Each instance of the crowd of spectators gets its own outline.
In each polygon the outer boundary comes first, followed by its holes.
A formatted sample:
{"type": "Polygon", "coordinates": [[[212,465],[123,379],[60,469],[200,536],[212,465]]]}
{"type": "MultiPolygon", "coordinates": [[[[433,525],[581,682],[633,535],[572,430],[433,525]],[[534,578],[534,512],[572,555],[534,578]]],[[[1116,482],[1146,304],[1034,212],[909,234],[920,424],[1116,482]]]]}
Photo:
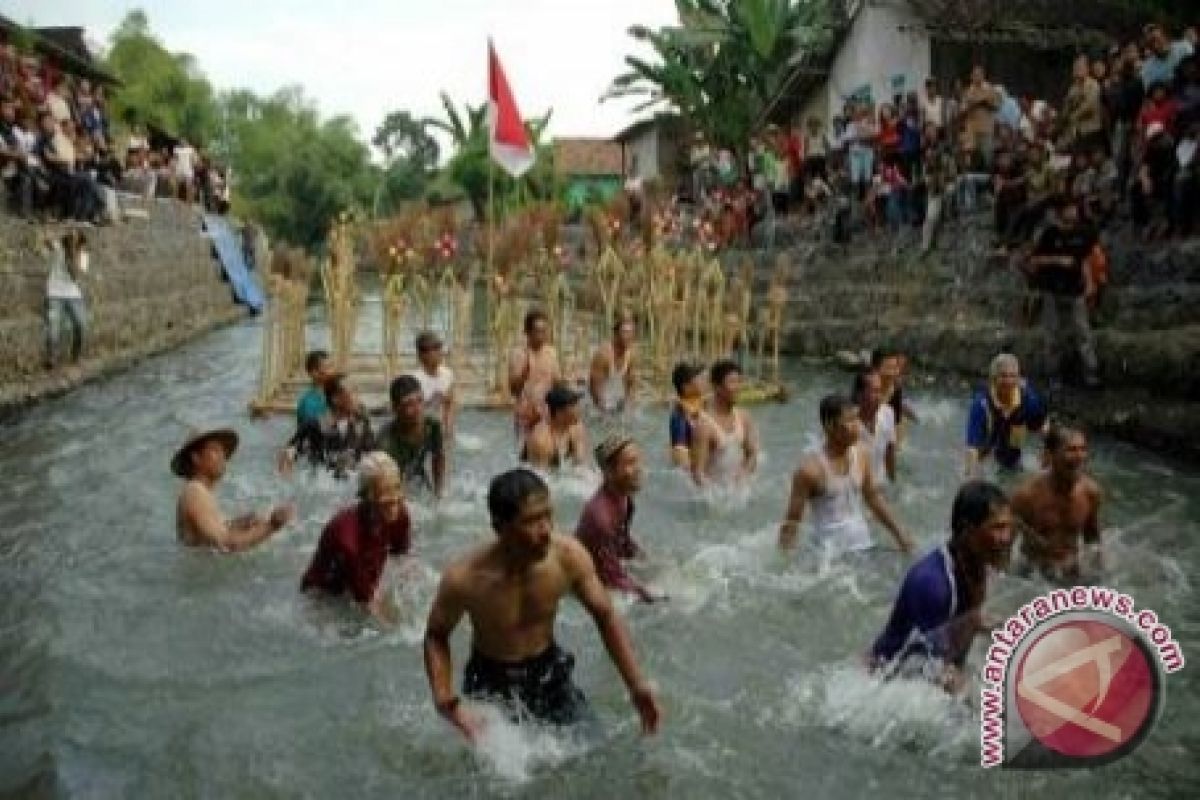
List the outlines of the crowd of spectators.
{"type": "Polygon", "coordinates": [[[1060,101],[1010,93],[978,67],[951,87],[930,78],[922,88],[877,105],[868,98],[851,98],[829,125],[813,117],[792,129],[771,126],[752,141],[744,165],[729,150],[693,149],[693,179],[686,192],[701,206],[732,206],[743,214],[748,229],[762,221],[797,215],[829,220],[835,240],[846,241],[859,226],[870,232],[918,230],[922,251],[931,247],[940,222],[949,216],[992,210],[1001,251],[1029,242],[1063,196],[1077,201],[1083,222],[1102,228],[1117,219],[1130,219],[1141,238],[1153,240],[1196,233],[1199,183],[1195,153],[1200,126],[1200,53],[1196,53],[1197,28],[1187,28],[1176,37],[1159,25],[1150,25],[1135,39],[1104,53],[1078,55],[1060,101]]]}
{"type": "Polygon", "coordinates": [[[770,244],[778,219],[810,219],[833,240],[846,245],[853,236],[890,234],[894,249],[915,245],[928,253],[944,219],[990,212],[995,230],[995,256],[1005,258],[1023,273],[1048,328],[1047,347],[1072,342],[1085,384],[1096,385],[1097,368],[1088,317],[1108,276],[1105,233],[1124,226],[1143,242],[1193,236],[1200,222],[1200,57],[1195,26],[1176,33],[1150,24],[1137,37],[1100,53],[1079,53],[1059,101],[1010,93],[978,66],[951,87],[930,78],[920,90],[897,96],[877,106],[866,98],[851,99],[828,127],[815,117],[790,130],[771,126],[752,141],[744,165],[727,150],[695,149],[693,180],[687,190],[700,210],[715,219],[733,219],[747,240],[759,230],[770,244]]]}
{"type": "Polygon", "coordinates": [[[200,202],[209,212],[224,213],[229,205],[228,171],[211,161],[185,140],[159,135],[152,137],[143,129],[135,128],[116,137],[109,114],[105,86],[63,71],[52,60],[20,50],[12,43],[0,41],[0,176],[3,180],[2,200],[12,213],[39,220],[63,220],[86,224],[113,224],[122,218],[119,191],[146,197],[173,197],[185,202],[200,202]]]}

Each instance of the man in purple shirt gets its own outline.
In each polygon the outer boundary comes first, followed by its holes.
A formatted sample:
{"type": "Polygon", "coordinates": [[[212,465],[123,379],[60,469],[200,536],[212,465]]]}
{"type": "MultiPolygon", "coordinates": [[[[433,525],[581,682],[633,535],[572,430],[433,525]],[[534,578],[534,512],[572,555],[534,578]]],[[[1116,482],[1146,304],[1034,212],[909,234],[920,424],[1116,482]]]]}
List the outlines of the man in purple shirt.
{"type": "Polygon", "coordinates": [[[646,588],[626,572],[623,561],[641,556],[641,549],[630,537],[630,524],[634,511],[632,496],[640,489],[643,476],[640,450],[632,438],[622,435],[613,435],[604,439],[595,449],[595,456],[603,476],[602,485],[584,507],[576,531],[576,536],[590,554],[602,583],[609,588],[633,594],[641,601],[651,602],[655,599],[646,588]]]}

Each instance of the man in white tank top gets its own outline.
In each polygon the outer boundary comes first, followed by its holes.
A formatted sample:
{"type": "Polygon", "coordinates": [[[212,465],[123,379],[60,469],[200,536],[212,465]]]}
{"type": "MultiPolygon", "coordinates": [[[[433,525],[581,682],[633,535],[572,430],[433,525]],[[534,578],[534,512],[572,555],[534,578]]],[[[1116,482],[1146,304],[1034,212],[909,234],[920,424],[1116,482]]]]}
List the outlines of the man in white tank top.
{"type": "Polygon", "coordinates": [[[897,440],[896,423],[893,409],[882,401],[882,378],[878,372],[872,370],[856,376],[852,400],[858,404],[860,427],[860,443],[864,451],[869,455],[872,474],[878,484],[882,482],[885,475],[889,483],[896,483],[896,448],[897,440]]]}
{"type": "Polygon", "coordinates": [[[625,410],[632,404],[635,386],[636,328],[633,320],[627,317],[618,318],[613,328],[612,341],[601,344],[593,356],[589,373],[589,393],[595,408],[605,415],[625,410]]]}
{"type": "Polygon", "coordinates": [[[862,508],[864,502],[894,538],[901,552],[907,554],[913,551],[913,540],[899,526],[877,488],[868,457],[859,444],[859,410],[846,396],[833,395],[823,399],[820,405],[820,417],[825,436],[823,446],[805,455],[794,475],[785,519],[780,529],[779,546],[785,550],[794,549],[798,542],[798,529],[807,507],[812,506],[814,539],[819,546],[841,553],[868,549],[874,545],[862,508]]]}
{"type": "Polygon", "coordinates": [[[759,445],[757,430],[748,413],[736,407],[737,395],[741,386],[741,371],[732,360],[720,360],[713,365],[710,372],[710,381],[713,391],[712,409],[700,413],[693,443],[692,476],[697,485],[701,487],[711,484],[730,486],[745,483],[756,468],[759,445]]]}
{"type": "Polygon", "coordinates": [[[411,374],[420,383],[425,414],[440,420],[446,438],[453,435],[455,414],[455,377],[452,370],[444,363],[443,341],[432,331],[423,331],[417,337],[415,343],[419,365],[411,374]]]}

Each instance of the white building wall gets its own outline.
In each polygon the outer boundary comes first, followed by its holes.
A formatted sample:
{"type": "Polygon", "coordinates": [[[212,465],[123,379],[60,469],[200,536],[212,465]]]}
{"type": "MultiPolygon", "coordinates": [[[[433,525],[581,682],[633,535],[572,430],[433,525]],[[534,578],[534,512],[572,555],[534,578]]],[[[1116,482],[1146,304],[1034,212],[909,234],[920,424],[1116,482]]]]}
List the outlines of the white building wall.
{"type": "Polygon", "coordinates": [[[828,122],[842,112],[846,99],[868,85],[875,105],[890,101],[900,85],[900,93],[919,90],[931,71],[931,52],[930,41],[904,0],[865,0],[831,67],[828,83],[810,102],[803,113],[805,118],[817,112],[828,122]]]}
{"type": "Polygon", "coordinates": [[[626,169],[631,175],[647,180],[659,177],[659,129],[657,125],[652,125],[626,143],[626,169]],[[636,158],[636,171],[634,167],[634,158],[636,158]]]}

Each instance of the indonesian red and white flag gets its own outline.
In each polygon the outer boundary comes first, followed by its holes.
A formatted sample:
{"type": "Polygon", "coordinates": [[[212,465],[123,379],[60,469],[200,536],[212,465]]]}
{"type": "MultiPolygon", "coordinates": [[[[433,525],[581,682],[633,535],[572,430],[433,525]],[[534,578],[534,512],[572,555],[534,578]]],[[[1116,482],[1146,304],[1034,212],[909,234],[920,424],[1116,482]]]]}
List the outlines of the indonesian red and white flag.
{"type": "Polygon", "coordinates": [[[512,178],[520,177],[534,165],[535,157],[527,132],[502,66],[492,44],[489,39],[489,62],[488,71],[489,93],[488,118],[489,126],[489,154],[512,178]]]}

